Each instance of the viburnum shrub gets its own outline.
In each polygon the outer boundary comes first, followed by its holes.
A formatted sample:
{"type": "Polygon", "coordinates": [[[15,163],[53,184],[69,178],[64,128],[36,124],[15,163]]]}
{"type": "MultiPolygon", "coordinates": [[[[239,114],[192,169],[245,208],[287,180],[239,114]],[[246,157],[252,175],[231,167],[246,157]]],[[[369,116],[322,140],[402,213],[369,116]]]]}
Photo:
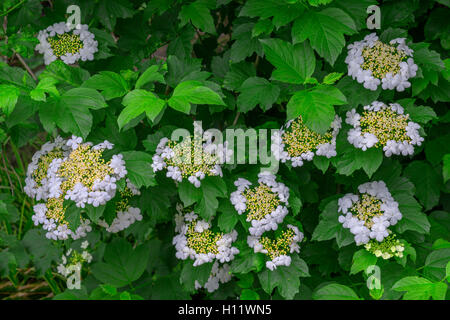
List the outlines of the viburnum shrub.
{"type": "Polygon", "coordinates": [[[4,0],[0,5],[0,297],[8,299],[392,299],[445,299],[449,297],[450,265],[450,116],[449,1],[404,0],[120,0],[74,1],[4,0]]]}

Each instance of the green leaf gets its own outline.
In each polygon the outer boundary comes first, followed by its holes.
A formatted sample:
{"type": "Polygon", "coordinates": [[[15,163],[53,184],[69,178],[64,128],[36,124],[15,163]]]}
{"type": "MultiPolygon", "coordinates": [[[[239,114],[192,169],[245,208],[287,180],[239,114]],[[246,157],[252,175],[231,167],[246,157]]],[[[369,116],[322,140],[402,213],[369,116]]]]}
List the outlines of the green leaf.
{"type": "Polygon", "coordinates": [[[448,142],[450,138],[450,134],[443,134],[445,135],[440,135],[436,138],[432,140],[428,140],[425,146],[425,154],[428,161],[434,166],[441,162],[445,154],[450,153],[450,145],[448,142]]]}
{"type": "Polygon", "coordinates": [[[156,65],[152,65],[144,71],[144,72],[138,79],[135,85],[135,88],[138,89],[150,82],[157,82],[165,84],[165,82],[164,78],[162,74],[158,72],[159,67],[156,65]]]}
{"type": "Polygon", "coordinates": [[[107,107],[104,99],[101,94],[97,91],[93,89],[87,88],[74,88],[64,93],[61,97],[61,103],[74,107],[84,107],[89,109],[93,109],[95,110],[107,107]]]}
{"type": "Polygon", "coordinates": [[[443,175],[444,183],[446,183],[450,178],[450,154],[446,154],[443,158],[443,175]]]}
{"type": "Polygon", "coordinates": [[[437,119],[437,116],[435,112],[431,107],[423,106],[413,106],[409,107],[405,107],[405,113],[409,114],[412,121],[424,124],[434,119],[437,119]]]}
{"type": "Polygon", "coordinates": [[[125,107],[120,114],[117,120],[120,129],[124,127],[128,123],[132,120],[137,117],[141,114],[145,112],[148,118],[152,121],[160,114],[164,107],[165,101],[161,99],[151,92],[141,89],[137,89],[128,93],[124,98],[122,102],[125,107]]]}
{"type": "Polygon", "coordinates": [[[431,297],[436,300],[442,300],[445,298],[445,294],[447,290],[447,286],[443,283],[433,283],[427,279],[421,277],[415,276],[409,276],[399,280],[393,285],[392,289],[399,292],[406,291],[406,292],[403,296],[403,300],[427,300],[431,297]]]}
{"type": "Polygon", "coordinates": [[[325,84],[332,85],[340,79],[344,74],[342,73],[334,72],[325,76],[322,83],[325,84]]]}
{"type": "Polygon", "coordinates": [[[103,25],[109,30],[113,30],[116,24],[117,18],[129,18],[133,16],[134,12],[132,5],[128,0],[119,0],[111,2],[107,0],[100,0],[98,5],[96,14],[103,25]]]}
{"type": "Polygon", "coordinates": [[[221,97],[215,92],[209,88],[203,85],[202,82],[192,80],[183,82],[177,85],[171,97],[168,101],[169,106],[176,110],[189,114],[191,106],[190,105],[191,103],[196,104],[204,104],[221,105],[225,105],[221,97]]]}
{"type": "Polygon", "coordinates": [[[241,93],[238,97],[237,102],[238,110],[245,113],[255,108],[259,104],[262,110],[266,111],[271,108],[273,103],[275,103],[278,97],[280,92],[280,88],[278,86],[271,83],[267,80],[263,78],[255,77],[251,77],[244,81],[243,85],[238,89],[241,93]]]}
{"type": "Polygon", "coordinates": [[[220,201],[219,204],[217,211],[221,213],[218,217],[218,226],[222,231],[227,233],[232,231],[235,227],[235,226],[238,221],[238,217],[234,208],[228,199],[223,199],[223,201],[220,201]]]}
{"type": "Polygon", "coordinates": [[[45,231],[41,229],[32,229],[27,232],[22,240],[23,245],[32,257],[33,264],[37,271],[37,275],[43,275],[50,267],[53,261],[56,261],[60,259],[62,253],[60,249],[54,246],[50,240],[45,237],[45,231]]]}
{"type": "Polygon", "coordinates": [[[281,296],[287,299],[292,299],[299,292],[300,282],[300,277],[308,277],[309,275],[308,267],[304,261],[296,255],[293,254],[290,266],[279,266],[273,271],[267,269],[262,272],[258,273],[258,277],[261,283],[262,288],[267,294],[271,295],[274,288],[278,287],[281,296]]]}
{"type": "Polygon", "coordinates": [[[332,5],[341,9],[347,13],[353,19],[358,30],[367,28],[367,16],[368,18],[367,8],[372,5],[376,5],[379,3],[375,0],[335,0],[332,5]]]}
{"type": "Polygon", "coordinates": [[[360,300],[356,293],[350,288],[344,285],[334,283],[323,286],[314,292],[312,296],[314,300],[360,300]]]}
{"type": "Polygon", "coordinates": [[[359,152],[357,153],[359,162],[360,162],[363,169],[367,174],[369,178],[371,178],[373,174],[374,174],[381,164],[383,160],[383,155],[382,151],[376,148],[370,148],[365,151],[359,152]]]}
{"type": "Polygon", "coordinates": [[[338,210],[338,200],[332,200],[326,205],[320,215],[319,222],[314,231],[312,237],[312,241],[323,241],[332,239],[336,237],[338,232],[342,227],[338,220],[339,215],[338,210]]]}
{"type": "Polygon", "coordinates": [[[110,100],[125,95],[130,89],[127,81],[123,77],[123,76],[114,72],[108,71],[102,71],[98,74],[93,76],[87,80],[83,83],[83,87],[95,89],[102,91],[102,94],[106,100],[110,100]]]}
{"type": "Polygon", "coordinates": [[[353,256],[351,270],[350,269],[350,274],[356,274],[362,271],[363,271],[367,270],[368,266],[375,265],[377,261],[377,257],[371,253],[364,249],[359,249],[361,250],[356,251],[353,256]]]}
{"type": "Polygon", "coordinates": [[[247,78],[256,76],[256,71],[254,65],[250,63],[246,62],[239,62],[241,63],[231,64],[230,69],[226,74],[224,80],[224,85],[223,83],[224,88],[231,90],[235,90],[239,89],[247,78]]]}
{"type": "Polygon", "coordinates": [[[67,86],[76,87],[80,86],[83,82],[89,78],[89,72],[83,69],[70,66],[66,64],[60,60],[56,60],[47,66],[43,72],[38,76],[41,81],[47,78],[51,78],[57,81],[57,83],[61,83],[67,86]]]}
{"type": "Polygon", "coordinates": [[[77,207],[73,201],[72,203],[72,201],[68,203],[65,201],[67,204],[64,215],[64,219],[68,222],[70,230],[77,230],[81,223],[81,208],[77,207]]]}
{"type": "Polygon", "coordinates": [[[106,207],[105,205],[95,207],[91,205],[86,205],[85,210],[86,208],[86,213],[91,221],[95,223],[97,223],[98,219],[102,216],[104,211],[106,207]]]}
{"type": "Polygon", "coordinates": [[[258,17],[265,19],[273,17],[273,24],[278,28],[282,26],[286,25],[298,17],[303,13],[305,9],[304,5],[298,2],[291,1],[287,0],[250,0],[245,3],[244,7],[240,10],[239,16],[258,17]]]}
{"type": "Polygon", "coordinates": [[[446,280],[449,281],[450,281],[450,261],[449,261],[446,266],[446,280]]]}
{"type": "Polygon", "coordinates": [[[243,289],[240,296],[240,300],[260,300],[260,297],[258,293],[250,289],[243,289]]]}
{"type": "Polygon", "coordinates": [[[55,124],[64,131],[86,138],[91,129],[92,123],[92,116],[88,109],[99,109],[107,107],[107,106],[102,95],[93,89],[85,88],[75,88],[67,91],[60,97],[55,97],[48,101],[47,103],[41,104],[39,112],[40,118],[46,128],[51,128],[55,124]]]}
{"type": "Polygon", "coordinates": [[[252,271],[260,272],[265,265],[264,259],[265,261],[265,255],[261,253],[255,253],[246,245],[245,249],[240,250],[240,252],[231,263],[231,269],[232,273],[241,274],[245,274],[252,271]]]}
{"type": "Polygon", "coordinates": [[[175,300],[173,299],[184,300],[191,299],[191,297],[184,289],[181,284],[179,280],[179,272],[177,273],[171,273],[171,274],[159,277],[155,282],[152,288],[152,293],[151,298],[157,300],[175,300]]]}
{"type": "Polygon", "coordinates": [[[181,10],[179,16],[182,25],[186,24],[190,20],[194,26],[201,30],[212,34],[216,33],[214,22],[209,9],[207,5],[206,1],[198,0],[188,5],[184,5],[181,10]]]}
{"type": "Polygon", "coordinates": [[[200,200],[202,196],[200,188],[197,188],[187,180],[183,179],[179,184],[178,187],[178,191],[180,198],[184,205],[184,207],[187,207],[191,205],[200,200]]]}
{"type": "Polygon", "coordinates": [[[195,291],[195,282],[198,281],[200,285],[204,286],[211,274],[213,263],[205,263],[201,265],[197,266],[193,266],[193,261],[187,261],[184,265],[182,271],[181,269],[180,281],[188,291],[193,292],[195,291]]]}
{"type": "Polygon", "coordinates": [[[119,288],[130,284],[141,277],[147,265],[148,257],[148,247],[144,245],[140,245],[133,249],[130,243],[124,239],[116,238],[106,246],[105,252],[103,258],[105,262],[99,262],[93,265],[91,269],[94,276],[96,278],[102,282],[119,288]]]}
{"type": "Polygon", "coordinates": [[[225,182],[220,177],[214,176],[210,176],[212,177],[207,177],[203,180],[202,180],[200,188],[202,192],[201,198],[196,207],[200,216],[208,222],[215,214],[219,204],[217,197],[223,198],[227,197],[227,190],[225,182]]]}
{"type": "Polygon", "coordinates": [[[363,106],[371,104],[373,101],[377,100],[382,90],[381,86],[375,91],[365,89],[362,84],[361,84],[356,81],[351,79],[351,77],[344,77],[335,85],[346,97],[349,105],[355,108],[361,105],[363,106]]]}
{"type": "Polygon", "coordinates": [[[345,45],[345,41],[344,34],[350,35],[356,32],[356,27],[352,18],[341,9],[333,8],[328,8],[319,12],[313,11],[305,12],[300,18],[296,20],[292,28],[292,36],[294,44],[303,42],[309,38],[312,48],[316,50],[320,56],[324,57],[326,61],[333,65],[345,45]]]}
{"type": "Polygon", "coordinates": [[[14,109],[21,91],[16,87],[12,85],[0,84],[0,109],[8,116],[11,114],[14,109]]]}
{"type": "Polygon", "coordinates": [[[33,100],[38,101],[46,101],[46,97],[45,93],[49,93],[51,95],[55,96],[59,96],[59,92],[55,86],[55,84],[59,81],[55,79],[48,77],[43,77],[39,82],[35,89],[34,89],[30,91],[30,96],[33,100]]]}
{"type": "Polygon", "coordinates": [[[264,40],[260,40],[263,46],[266,57],[269,62],[274,65],[276,69],[272,73],[271,79],[294,84],[301,84],[314,73],[315,65],[315,59],[313,51],[307,42],[301,44],[293,45],[280,39],[266,39],[264,40]]]}
{"type": "Polygon", "coordinates": [[[316,167],[324,173],[326,172],[328,168],[331,160],[324,156],[319,156],[315,155],[313,159],[313,162],[316,167]]]}
{"type": "Polygon", "coordinates": [[[143,186],[152,186],[156,185],[153,171],[151,167],[152,157],[148,154],[144,152],[140,151],[129,151],[127,152],[122,152],[123,158],[126,164],[127,176],[130,180],[137,188],[141,188],[143,186]]]}
{"type": "Polygon", "coordinates": [[[252,35],[253,29],[255,25],[253,22],[247,22],[234,25],[233,27],[232,40],[235,40],[231,46],[230,55],[230,60],[234,63],[239,62],[251,56],[256,52],[257,56],[262,56],[263,53],[261,44],[258,38],[254,38],[252,35]]]}
{"type": "Polygon", "coordinates": [[[155,224],[162,222],[168,222],[173,216],[169,209],[172,206],[171,201],[171,197],[175,191],[174,189],[169,186],[163,184],[143,190],[140,199],[140,208],[146,211],[150,219],[151,223],[155,224]],[[158,197],[154,197],[155,194],[158,194],[158,197]]]}
{"type": "Polygon", "coordinates": [[[411,195],[403,194],[393,194],[394,199],[399,203],[399,209],[402,214],[402,218],[396,226],[397,230],[402,233],[408,230],[416,231],[422,234],[427,234],[430,230],[430,224],[428,220],[426,215],[421,211],[421,207],[419,203],[411,195]]]}
{"type": "Polygon", "coordinates": [[[338,89],[332,86],[324,85],[320,85],[308,90],[302,90],[297,92],[292,96],[287,105],[287,115],[288,119],[293,119],[301,115],[304,122],[310,129],[323,135],[330,127],[335,115],[334,105],[342,105],[346,103],[346,98],[338,89]]]}
{"type": "Polygon", "coordinates": [[[256,37],[262,34],[270,34],[272,31],[274,26],[273,25],[271,21],[272,20],[259,20],[254,26],[252,30],[252,37],[256,37]]]}
{"type": "Polygon", "coordinates": [[[41,104],[39,111],[40,119],[46,129],[52,128],[55,124],[64,131],[70,133],[86,138],[91,129],[92,123],[92,115],[89,111],[90,108],[96,109],[106,107],[104,100],[100,93],[92,89],[84,88],[75,88],[66,92],[59,98],[56,97],[51,99],[46,103],[41,104]]]}
{"type": "Polygon", "coordinates": [[[425,263],[424,271],[424,275],[428,278],[433,280],[438,281],[442,280],[446,275],[446,266],[450,259],[450,248],[442,248],[444,249],[439,249],[432,252],[427,256],[425,263]]]}
{"type": "Polygon", "coordinates": [[[423,161],[413,161],[405,168],[404,175],[410,179],[414,183],[416,187],[416,195],[421,203],[425,206],[425,210],[429,210],[438,204],[439,200],[440,192],[440,177],[430,165],[423,161]]]}

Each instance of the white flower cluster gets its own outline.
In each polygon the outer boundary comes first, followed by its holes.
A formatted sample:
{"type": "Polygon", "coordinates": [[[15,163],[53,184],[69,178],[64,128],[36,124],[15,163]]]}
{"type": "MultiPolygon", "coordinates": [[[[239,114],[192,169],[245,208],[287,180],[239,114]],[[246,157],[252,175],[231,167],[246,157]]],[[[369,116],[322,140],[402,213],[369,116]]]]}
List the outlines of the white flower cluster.
{"type": "Polygon", "coordinates": [[[225,283],[230,281],[232,277],[230,273],[230,268],[228,264],[219,265],[219,262],[215,261],[212,267],[211,273],[207,281],[203,287],[196,279],[195,284],[195,288],[196,290],[200,289],[204,287],[210,293],[216,291],[219,287],[219,283],[225,283]]]}
{"type": "Polygon", "coordinates": [[[88,31],[88,25],[78,25],[74,28],[64,22],[60,22],[54,24],[39,32],[38,37],[39,43],[35,48],[39,53],[44,54],[44,59],[46,66],[59,58],[66,64],[73,64],[80,60],[85,61],[94,59],[94,55],[98,50],[98,43],[95,39],[94,34],[88,31]],[[70,43],[66,43],[61,46],[63,51],[64,51],[64,48],[73,49],[72,52],[59,52],[55,52],[49,39],[59,35],[63,35],[66,34],[76,35],[81,43],[82,43],[80,47],[70,47],[70,43]]]}
{"type": "Polygon", "coordinates": [[[232,243],[237,239],[237,233],[235,230],[226,234],[215,234],[210,231],[210,224],[203,220],[197,220],[198,216],[193,212],[184,214],[178,205],[179,213],[175,215],[176,229],[177,234],[173,240],[176,250],[176,256],[178,259],[185,260],[188,258],[194,260],[194,266],[198,266],[202,264],[214,261],[215,259],[222,263],[228,262],[234,259],[234,256],[240,252],[236,247],[232,247],[232,243]],[[191,248],[188,243],[192,243],[196,246],[191,248]]]}
{"type": "Polygon", "coordinates": [[[127,172],[121,155],[114,155],[109,163],[105,163],[99,158],[104,149],[112,149],[113,145],[107,141],[94,146],[90,143],[83,143],[80,137],[72,136],[72,138],[66,141],[59,137],[52,143],[47,143],[43,145],[42,149],[35,154],[27,170],[26,184],[24,189],[27,195],[37,200],[42,200],[46,203],[38,203],[33,208],[35,213],[32,218],[35,225],[42,224],[48,239],[63,240],[70,238],[76,239],[86,236],[86,233],[91,231],[90,221],[81,217],[81,225],[74,231],[68,228],[68,224],[64,217],[65,211],[63,204],[64,200],[74,201],[76,206],[84,208],[86,204],[91,204],[96,207],[104,204],[115,196],[117,180],[123,178],[127,172]]]}
{"type": "MultiPolygon", "coordinates": [[[[106,231],[112,233],[116,233],[121,231],[127,228],[137,221],[142,221],[143,217],[139,208],[133,207],[126,205],[126,209],[118,211],[116,216],[110,226],[106,221],[102,219],[98,220],[98,224],[106,229],[106,231]]],[[[140,191],[127,178],[127,187],[129,191],[130,191],[132,195],[140,195],[140,191]]]]}
{"type": "Polygon", "coordinates": [[[81,272],[82,267],[84,263],[91,263],[93,257],[89,252],[89,241],[83,241],[81,245],[81,249],[83,250],[81,254],[75,250],[71,249],[67,250],[66,254],[63,254],[61,258],[62,262],[57,266],[57,272],[64,277],[67,277],[75,272],[81,272]]]}
{"type": "MultiPolygon", "coordinates": [[[[177,144],[165,137],[160,140],[156,152],[152,159],[152,168],[154,172],[160,171],[166,169],[167,171],[166,176],[180,183],[184,177],[196,187],[199,188],[203,179],[207,176],[222,176],[222,172],[221,165],[232,158],[232,150],[228,149],[228,143],[217,144],[208,139],[204,142],[200,144],[199,148],[196,148],[195,137],[193,144],[189,139],[185,139],[182,143],[177,144]]],[[[200,138],[203,142],[204,138],[200,138]]]]}
{"type": "Polygon", "coordinates": [[[348,75],[357,80],[357,82],[362,83],[365,88],[374,91],[376,90],[381,83],[383,90],[387,89],[391,90],[395,89],[400,92],[412,85],[408,79],[416,76],[418,68],[412,57],[413,50],[408,47],[405,43],[406,38],[397,38],[390,41],[391,49],[395,49],[405,55],[406,61],[401,61],[394,53],[390,54],[386,54],[380,51],[374,51],[375,54],[382,54],[383,56],[370,58],[377,59],[383,64],[380,68],[385,70],[387,65],[398,69],[398,72],[390,72],[378,74],[372,69],[372,65],[369,62],[369,68],[362,68],[367,61],[363,54],[363,49],[371,48],[380,43],[377,34],[373,33],[366,36],[362,41],[358,41],[348,46],[348,54],[345,61],[348,65],[348,75]]]}
{"type": "Polygon", "coordinates": [[[77,207],[84,208],[87,203],[97,207],[105,204],[115,196],[117,186],[116,181],[125,177],[127,173],[124,160],[121,154],[114,155],[107,166],[111,169],[111,174],[105,174],[103,179],[95,179],[91,186],[87,186],[80,182],[75,183],[72,189],[64,190],[60,190],[60,184],[67,178],[57,172],[59,168],[65,161],[79,161],[79,159],[72,157],[73,152],[77,152],[80,147],[87,148],[80,151],[86,155],[90,149],[98,151],[102,151],[106,149],[112,149],[114,145],[106,140],[98,145],[94,145],[90,142],[82,143],[82,137],[71,136],[73,137],[67,141],[67,146],[71,147],[72,152],[68,157],[64,158],[60,161],[53,161],[49,169],[50,178],[58,182],[54,189],[54,198],[65,192],[64,199],[74,201],[77,207]]]}
{"type": "Polygon", "coordinates": [[[344,228],[348,228],[353,235],[357,245],[366,244],[371,239],[376,239],[379,243],[385,238],[389,236],[389,232],[388,227],[396,224],[402,218],[402,214],[399,210],[398,204],[393,198],[383,181],[376,181],[363,184],[358,187],[361,196],[349,193],[338,200],[338,211],[343,214],[339,217],[339,222],[342,223],[344,228]],[[363,197],[369,195],[364,200],[363,197]]]}
{"type": "Polygon", "coordinates": [[[246,220],[251,223],[251,227],[249,229],[250,234],[257,237],[261,236],[264,232],[271,230],[276,230],[288,212],[287,206],[289,197],[289,189],[282,182],[276,182],[276,176],[267,171],[264,171],[258,174],[258,183],[268,188],[272,193],[276,195],[276,202],[280,203],[275,206],[273,203],[269,203],[264,208],[268,208],[269,211],[263,211],[259,212],[260,207],[257,206],[262,202],[267,201],[267,197],[262,197],[259,199],[254,198],[251,207],[248,207],[249,200],[246,196],[246,190],[250,191],[251,182],[243,178],[240,178],[236,181],[234,183],[238,190],[230,194],[230,200],[239,215],[247,211],[247,216],[246,220]]]}
{"type": "Polygon", "coordinates": [[[46,170],[49,167],[43,168],[45,171],[45,175],[41,177],[40,181],[35,181],[35,174],[39,168],[39,163],[42,158],[51,154],[54,150],[58,150],[60,155],[64,157],[68,156],[70,152],[70,147],[67,146],[65,140],[58,136],[54,142],[47,142],[33,155],[31,163],[28,165],[26,178],[25,179],[25,185],[24,190],[27,195],[32,198],[38,201],[43,200],[47,200],[50,190],[54,184],[54,183],[47,178],[46,170]]]}
{"type": "MultiPolygon", "coordinates": [[[[285,142],[283,139],[286,135],[287,130],[290,128],[294,120],[289,120],[284,127],[274,133],[271,138],[272,143],[271,146],[271,150],[275,158],[283,163],[290,160],[293,167],[299,167],[303,165],[305,161],[312,161],[315,155],[322,156],[329,158],[336,156],[336,138],[341,127],[342,119],[336,115],[335,118],[331,124],[331,131],[329,134],[329,139],[325,137],[325,141],[316,145],[316,139],[311,139],[309,134],[304,134],[301,132],[296,133],[295,137],[295,141],[290,140],[289,143],[292,144],[292,150],[302,150],[302,153],[298,155],[290,154],[285,142]]],[[[310,130],[302,123],[301,128],[309,132],[310,130]]],[[[298,128],[292,129],[293,130],[299,130],[298,128]]]]}
{"type": "MultiPolygon", "coordinates": [[[[268,255],[272,257],[271,260],[266,261],[266,266],[269,270],[273,271],[279,266],[289,266],[291,263],[291,257],[285,253],[288,252],[282,252],[283,248],[277,248],[277,250],[269,252],[260,241],[261,237],[249,236],[248,235],[247,240],[249,247],[253,248],[255,253],[259,252],[268,255]]],[[[293,230],[293,236],[291,237],[284,235],[282,236],[287,243],[289,252],[290,253],[296,252],[299,253],[300,248],[298,244],[303,240],[304,234],[295,226],[288,224],[286,228],[293,230]]]]}
{"type": "Polygon", "coordinates": [[[403,107],[397,103],[390,103],[389,106],[380,101],[375,101],[363,107],[367,114],[362,116],[354,109],[346,113],[346,122],[354,127],[349,130],[347,138],[350,144],[364,151],[375,146],[378,143],[382,143],[385,156],[389,157],[392,155],[401,155],[405,156],[414,154],[414,145],[420,146],[424,139],[419,133],[420,125],[412,121],[409,121],[409,115],[404,113],[403,107]],[[390,109],[389,115],[387,118],[385,110],[390,109]],[[365,130],[360,126],[363,119],[365,130]],[[375,112],[374,116],[366,112],[375,112]],[[369,132],[372,128],[374,133],[369,132]],[[377,126],[379,129],[373,129],[377,126]],[[397,119],[401,116],[401,120],[397,119]],[[401,126],[402,122],[405,125],[401,126]]]}

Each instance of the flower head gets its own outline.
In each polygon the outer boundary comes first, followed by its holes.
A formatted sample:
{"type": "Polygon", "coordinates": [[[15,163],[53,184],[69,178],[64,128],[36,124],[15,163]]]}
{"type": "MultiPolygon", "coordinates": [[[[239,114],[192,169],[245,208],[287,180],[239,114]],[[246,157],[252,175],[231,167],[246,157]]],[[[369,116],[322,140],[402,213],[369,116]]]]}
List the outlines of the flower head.
{"type": "Polygon", "coordinates": [[[354,127],[348,131],[348,141],[356,147],[365,150],[373,147],[382,148],[386,156],[397,155],[412,155],[414,152],[414,145],[420,146],[424,139],[419,134],[420,126],[416,123],[409,120],[409,115],[404,113],[403,107],[395,102],[388,105],[381,102],[375,101],[370,105],[364,106],[364,111],[360,114],[353,109],[347,113],[346,122],[354,127]]]}
{"type": "Polygon", "coordinates": [[[227,143],[221,144],[216,144],[201,137],[193,136],[187,137],[182,141],[178,143],[163,137],[159,143],[154,156],[152,166],[154,172],[160,171],[167,168],[166,176],[176,181],[180,182],[185,178],[196,187],[200,187],[201,181],[207,176],[222,176],[221,165],[231,157],[231,151],[227,147],[227,143]]]}
{"type": "Polygon", "coordinates": [[[364,38],[364,40],[356,42],[348,46],[348,54],[345,61],[348,65],[348,75],[359,82],[364,84],[365,89],[376,90],[381,83],[383,89],[402,91],[406,88],[410,87],[411,85],[408,79],[415,76],[418,69],[412,57],[413,50],[408,47],[405,43],[405,38],[392,39],[388,45],[379,40],[374,32],[364,38]]]}
{"type": "Polygon", "coordinates": [[[396,239],[396,235],[393,233],[388,236],[381,242],[375,240],[371,240],[365,245],[365,249],[373,254],[378,257],[381,257],[386,260],[391,258],[395,256],[395,257],[402,258],[404,249],[405,249],[404,244],[400,240],[396,239]]]}
{"type": "Polygon", "coordinates": [[[68,141],[57,138],[54,143],[47,143],[33,156],[33,160],[28,167],[25,190],[29,196],[46,202],[35,204],[34,209],[33,222],[37,225],[42,224],[48,238],[56,240],[64,240],[70,238],[77,239],[84,236],[91,231],[90,221],[80,216],[80,224],[75,231],[71,229],[66,218],[67,201],[73,201],[77,207],[85,208],[87,203],[95,207],[103,205],[114,197],[116,192],[116,182],[127,173],[121,155],[114,155],[112,160],[106,161],[103,157],[104,150],[113,148],[112,144],[106,141],[94,146],[90,143],[83,143],[80,137],[72,136],[68,141]]]}
{"type": "Polygon", "coordinates": [[[288,212],[287,206],[289,195],[289,189],[283,183],[275,182],[276,176],[267,172],[263,172],[258,175],[258,185],[251,187],[252,183],[240,177],[235,183],[238,188],[236,192],[231,193],[230,200],[239,214],[246,213],[246,220],[252,224],[249,231],[252,236],[259,236],[266,231],[277,229],[279,223],[281,223],[288,212]]]}
{"type": "Polygon", "coordinates": [[[87,25],[80,25],[76,28],[63,22],[60,22],[41,30],[38,35],[39,44],[35,47],[39,53],[44,54],[44,60],[47,65],[58,59],[62,60],[65,64],[73,64],[80,60],[85,61],[94,59],[94,55],[98,50],[98,44],[93,33],[89,32],[87,25]]]}
{"type": "Polygon", "coordinates": [[[370,239],[374,239],[380,242],[389,235],[388,227],[396,224],[402,217],[398,208],[398,204],[392,197],[384,182],[382,181],[375,181],[360,185],[358,188],[360,195],[348,194],[338,200],[338,211],[343,214],[339,217],[339,222],[343,224],[343,227],[349,229],[351,233],[355,236],[355,243],[359,245],[368,243],[370,239]]]}
{"type": "Polygon", "coordinates": [[[184,260],[189,258],[194,260],[194,266],[196,266],[216,260],[223,263],[233,260],[235,255],[239,253],[238,249],[231,246],[238,236],[235,230],[230,233],[225,234],[221,233],[216,233],[210,230],[210,224],[204,220],[200,220],[189,208],[185,209],[179,208],[176,209],[182,211],[175,216],[177,234],[173,240],[176,250],[176,258],[184,260]]]}
{"type": "Polygon", "coordinates": [[[272,271],[281,265],[289,266],[291,262],[290,254],[294,252],[299,252],[299,243],[303,240],[304,236],[297,227],[289,224],[279,235],[273,239],[267,236],[257,237],[253,236],[249,236],[247,240],[248,245],[253,248],[255,253],[260,252],[268,256],[269,260],[266,263],[266,267],[272,271]]]}
{"type": "Polygon", "coordinates": [[[302,166],[304,161],[311,161],[315,155],[324,156],[328,158],[336,156],[336,137],[341,127],[341,118],[336,116],[329,130],[323,135],[315,132],[308,128],[304,123],[301,116],[288,122],[283,128],[272,135],[272,142],[271,149],[276,159],[285,162],[289,160],[293,167],[302,166]]]}

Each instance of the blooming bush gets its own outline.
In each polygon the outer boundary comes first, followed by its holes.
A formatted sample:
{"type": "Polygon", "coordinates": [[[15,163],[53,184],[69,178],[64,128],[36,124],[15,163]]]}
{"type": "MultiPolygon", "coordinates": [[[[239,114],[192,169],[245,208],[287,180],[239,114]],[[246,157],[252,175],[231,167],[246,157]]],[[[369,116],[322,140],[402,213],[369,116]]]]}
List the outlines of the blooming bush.
{"type": "Polygon", "coordinates": [[[167,0],[71,1],[8,0],[0,2],[0,297],[8,299],[345,299],[449,299],[450,268],[450,114],[447,107],[450,97],[448,1],[300,0],[167,0]]]}

